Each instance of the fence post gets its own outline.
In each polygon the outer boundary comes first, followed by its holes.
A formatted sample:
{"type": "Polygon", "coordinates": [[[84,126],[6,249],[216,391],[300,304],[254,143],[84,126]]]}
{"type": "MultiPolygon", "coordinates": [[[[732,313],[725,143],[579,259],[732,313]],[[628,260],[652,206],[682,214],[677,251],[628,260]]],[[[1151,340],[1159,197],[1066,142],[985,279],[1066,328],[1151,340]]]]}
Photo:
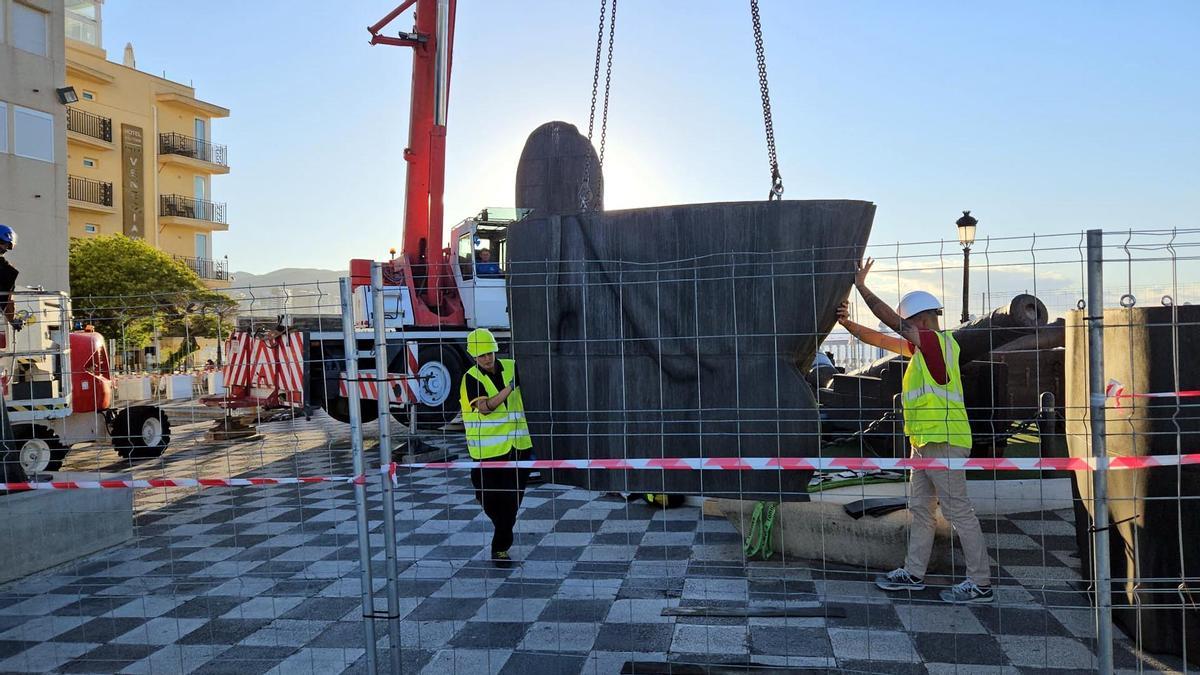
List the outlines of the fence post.
{"type": "Polygon", "coordinates": [[[1093,576],[1096,599],[1096,623],[1098,672],[1104,675],[1112,674],[1113,664],[1112,623],[1112,584],[1110,566],[1109,520],[1107,494],[1106,405],[1104,372],[1103,297],[1103,235],[1102,230],[1095,229],[1087,231],[1087,292],[1088,352],[1091,449],[1095,464],[1092,474],[1093,528],[1092,548],[1093,560],[1093,576]]]}
{"type": "MultiPolygon", "coordinates": [[[[393,462],[390,428],[391,383],[388,368],[388,353],[385,329],[386,318],[384,302],[382,264],[374,263],[371,269],[371,290],[375,351],[375,364],[378,396],[377,401],[379,413],[379,445],[380,467],[388,467],[393,462]]],[[[382,489],[386,569],[391,673],[402,673],[401,655],[400,608],[398,584],[396,532],[395,526],[394,487],[389,474],[380,472],[382,489]]]]}
{"type": "Polygon", "coordinates": [[[354,488],[360,564],[360,576],[366,663],[366,668],[369,675],[377,674],[376,639],[374,620],[374,606],[368,519],[366,498],[365,467],[364,460],[358,370],[358,351],[354,323],[351,279],[344,277],[339,280],[344,343],[345,373],[350,422],[350,439],[353,462],[354,488]]]}

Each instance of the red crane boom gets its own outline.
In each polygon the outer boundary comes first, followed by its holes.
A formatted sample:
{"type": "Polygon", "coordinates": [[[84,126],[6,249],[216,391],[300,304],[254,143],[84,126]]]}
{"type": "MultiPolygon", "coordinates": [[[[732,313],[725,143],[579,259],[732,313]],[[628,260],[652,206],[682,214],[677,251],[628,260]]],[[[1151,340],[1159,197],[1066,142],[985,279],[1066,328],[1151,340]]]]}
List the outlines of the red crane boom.
{"type": "MultiPolygon", "coordinates": [[[[408,145],[404,151],[406,170],[405,216],[400,264],[405,281],[413,293],[415,319],[418,325],[465,325],[463,309],[448,264],[449,251],[443,248],[443,201],[445,175],[446,128],[456,6],[456,0],[406,0],[369,29],[372,44],[412,47],[414,53],[408,145]],[[401,32],[395,37],[379,34],[389,23],[415,5],[415,24],[412,32],[401,32]]],[[[352,276],[359,277],[358,270],[352,268],[352,276]]]]}

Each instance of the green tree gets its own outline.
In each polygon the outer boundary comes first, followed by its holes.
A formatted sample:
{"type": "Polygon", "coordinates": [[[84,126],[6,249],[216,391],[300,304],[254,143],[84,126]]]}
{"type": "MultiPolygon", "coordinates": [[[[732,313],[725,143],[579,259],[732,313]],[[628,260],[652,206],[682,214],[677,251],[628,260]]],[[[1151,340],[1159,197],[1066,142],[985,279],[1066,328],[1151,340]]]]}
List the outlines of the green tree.
{"type": "MultiPolygon", "coordinates": [[[[141,348],[149,343],[156,323],[162,335],[216,336],[216,316],[228,314],[237,303],[224,295],[205,287],[198,275],[184,264],[140,239],[119,235],[72,239],[69,251],[69,270],[75,319],[90,323],[113,344],[123,343],[126,348],[141,348]]],[[[227,334],[231,326],[223,325],[222,330],[227,334]]]]}

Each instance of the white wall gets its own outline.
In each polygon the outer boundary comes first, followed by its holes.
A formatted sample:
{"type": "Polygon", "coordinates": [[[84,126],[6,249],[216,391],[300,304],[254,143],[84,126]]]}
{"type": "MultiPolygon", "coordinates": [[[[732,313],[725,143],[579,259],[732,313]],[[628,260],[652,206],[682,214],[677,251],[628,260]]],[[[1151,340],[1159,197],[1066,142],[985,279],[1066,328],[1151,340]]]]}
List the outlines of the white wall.
{"type": "Polygon", "coordinates": [[[14,228],[19,234],[19,248],[9,255],[12,263],[21,271],[17,286],[41,285],[50,290],[68,290],[68,227],[66,122],[65,107],[58,100],[55,89],[65,84],[64,4],[62,0],[23,0],[23,4],[48,12],[48,56],[42,57],[12,46],[12,6],[16,0],[0,0],[3,32],[0,36],[0,101],[9,104],[9,133],[8,152],[0,152],[0,222],[14,228]],[[52,114],[55,120],[55,163],[50,163],[12,155],[12,105],[52,114]]]}

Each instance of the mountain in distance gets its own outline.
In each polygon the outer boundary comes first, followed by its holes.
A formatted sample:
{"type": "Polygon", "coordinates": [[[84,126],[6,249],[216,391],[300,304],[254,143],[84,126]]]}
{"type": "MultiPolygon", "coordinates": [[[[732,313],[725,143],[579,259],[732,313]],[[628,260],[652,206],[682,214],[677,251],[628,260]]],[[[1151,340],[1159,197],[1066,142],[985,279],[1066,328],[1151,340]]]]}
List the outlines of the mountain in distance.
{"type": "Polygon", "coordinates": [[[239,302],[238,313],[269,316],[280,314],[340,314],[340,305],[338,279],[348,274],[347,270],[334,270],[315,268],[283,268],[262,274],[255,274],[247,272],[233,272],[230,287],[222,292],[239,302]]]}

